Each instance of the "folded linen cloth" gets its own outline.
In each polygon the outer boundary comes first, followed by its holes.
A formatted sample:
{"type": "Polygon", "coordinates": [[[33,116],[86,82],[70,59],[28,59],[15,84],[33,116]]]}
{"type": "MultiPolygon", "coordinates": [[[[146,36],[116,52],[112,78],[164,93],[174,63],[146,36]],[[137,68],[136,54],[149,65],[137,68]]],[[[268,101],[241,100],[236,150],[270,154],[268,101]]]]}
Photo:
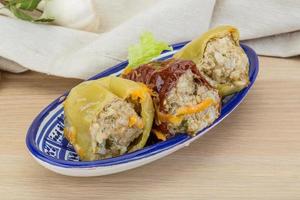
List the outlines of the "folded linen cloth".
{"type": "Polygon", "coordinates": [[[294,0],[281,1],[275,0],[267,0],[263,1],[255,0],[167,0],[120,0],[116,1],[106,0],[95,0],[97,9],[101,22],[99,29],[94,33],[88,32],[52,25],[35,24],[2,16],[0,16],[0,69],[16,72],[21,72],[27,69],[64,77],[87,78],[108,68],[126,59],[128,46],[137,42],[140,34],[145,31],[151,31],[157,39],[165,41],[169,44],[190,40],[198,36],[212,27],[223,24],[230,24],[239,28],[243,42],[251,46],[261,55],[285,57],[300,55],[300,1],[294,0]]]}

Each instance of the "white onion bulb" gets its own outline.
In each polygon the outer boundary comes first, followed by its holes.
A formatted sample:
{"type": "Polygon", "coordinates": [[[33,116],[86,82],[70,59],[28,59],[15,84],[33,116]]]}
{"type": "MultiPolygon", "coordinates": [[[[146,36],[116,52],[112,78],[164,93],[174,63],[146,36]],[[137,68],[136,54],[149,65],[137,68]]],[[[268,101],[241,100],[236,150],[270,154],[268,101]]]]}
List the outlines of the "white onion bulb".
{"type": "Polygon", "coordinates": [[[71,28],[89,31],[97,31],[99,24],[99,18],[95,10],[94,1],[92,0],[45,0],[40,3],[43,8],[44,12],[42,18],[54,18],[54,22],[55,24],[71,28]]]}

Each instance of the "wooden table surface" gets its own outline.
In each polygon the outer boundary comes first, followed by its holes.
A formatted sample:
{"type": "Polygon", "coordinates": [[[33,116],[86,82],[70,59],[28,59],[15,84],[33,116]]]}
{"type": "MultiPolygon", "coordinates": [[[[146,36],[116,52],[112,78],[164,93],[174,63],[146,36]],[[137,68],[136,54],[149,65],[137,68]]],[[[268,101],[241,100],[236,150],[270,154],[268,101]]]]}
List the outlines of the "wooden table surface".
{"type": "Polygon", "coordinates": [[[40,200],[53,199],[106,199],[207,199],[211,200],[222,199],[245,199],[300,200],[300,57],[285,59],[260,57],[260,70],[257,81],[243,103],[227,118],[207,134],[193,143],[188,147],[164,158],[142,167],[118,174],[91,178],[77,178],[64,176],[51,172],[37,164],[29,154],[24,143],[27,129],[33,119],[40,111],[44,107],[60,94],[74,86],[81,81],[73,79],[65,79],[32,72],[17,75],[3,72],[0,84],[0,199],[36,199],[40,200]]]}

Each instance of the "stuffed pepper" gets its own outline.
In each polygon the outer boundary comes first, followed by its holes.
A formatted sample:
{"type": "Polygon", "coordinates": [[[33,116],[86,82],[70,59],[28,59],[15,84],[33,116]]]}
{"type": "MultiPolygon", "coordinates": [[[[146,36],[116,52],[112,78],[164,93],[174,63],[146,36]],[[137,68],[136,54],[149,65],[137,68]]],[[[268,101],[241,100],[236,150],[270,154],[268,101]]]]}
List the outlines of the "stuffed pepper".
{"type": "Polygon", "coordinates": [[[239,33],[237,29],[231,26],[221,26],[207,32],[198,38],[189,43],[181,50],[174,55],[174,58],[186,59],[194,61],[200,71],[211,85],[218,90],[222,97],[239,91],[248,86],[249,80],[248,74],[249,68],[249,64],[247,56],[239,44],[239,33]]]}
{"type": "Polygon", "coordinates": [[[74,147],[81,160],[88,161],[114,157],[143,148],[146,143],[150,133],[153,121],[154,111],[152,100],[148,89],[145,85],[128,80],[116,77],[108,77],[102,79],[84,82],[73,88],[70,92],[64,103],[65,123],[65,136],[74,147]]]}
{"type": "Polygon", "coordinates": [[[123,77],[132,80],[146,84],[152,91],[153,99],[156,115],[153,131],[159,139],[164,140],[178,133],[186,133],[193,135],[198,131],[210,125],[220,114],[220,99],[217,90],[213,89],[200,73],[193,61],[170,59],[170,60],[159,62],[150,62],[123,74],[123,77]]]}

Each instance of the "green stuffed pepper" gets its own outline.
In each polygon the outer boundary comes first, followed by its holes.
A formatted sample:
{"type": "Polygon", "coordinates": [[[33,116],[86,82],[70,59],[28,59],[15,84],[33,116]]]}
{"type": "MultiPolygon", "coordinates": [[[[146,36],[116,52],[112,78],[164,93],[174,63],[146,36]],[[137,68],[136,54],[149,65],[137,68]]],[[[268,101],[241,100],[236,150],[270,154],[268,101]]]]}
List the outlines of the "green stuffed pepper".
{"type": "Polygon", "coordinates": [[[65,136],[74,147],[81,160],[88,161],[108,158],[117,156],[143,148],[146,143],[150,133],[152,125],[154,113],[153,105],[149,89],[142,84],[116,77],[107,77],[101,79],[83,82],[72,89],[64,103],[65,123],[65,136]]]}
{"type": "Polygon", "coordinates": [[[249,62],[245,53],[239,44],[239,32],[235,27],[229,26],[220,26],[207,32],[189,43],[181,50],[174,55],[175,58],[191,60],[195,62],[199,70],[211,85],[218,90],[221,96],[226,96],[239,91],[246,87],[249,83],[248,70],[249,72],[249,62]]]}

